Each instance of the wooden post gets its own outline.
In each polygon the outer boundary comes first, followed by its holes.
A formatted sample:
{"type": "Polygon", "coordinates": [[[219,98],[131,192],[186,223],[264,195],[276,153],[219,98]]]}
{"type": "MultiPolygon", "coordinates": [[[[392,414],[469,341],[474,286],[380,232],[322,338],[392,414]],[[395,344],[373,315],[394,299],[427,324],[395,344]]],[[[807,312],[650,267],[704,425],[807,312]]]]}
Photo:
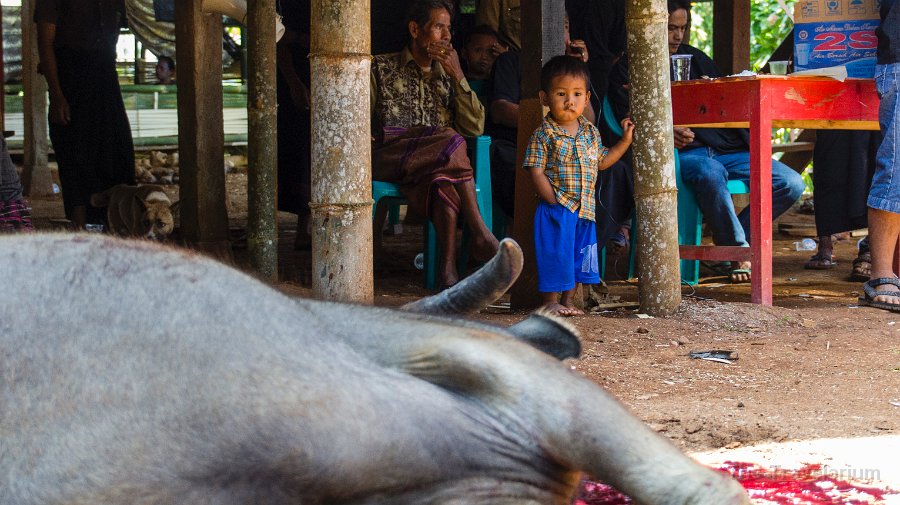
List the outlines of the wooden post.
{"type": "Polygon", "coordinates": [[[312,0],[311,22],[312,174],[311,210],[313,271],[312,284],[314,296],[322,299],[369,304],[374,300],[372,229],[370,88],[370,1],[312,0]]]}
{"type": "Polygon", "coordinates": [[[21,8],[23,92],[24,148],[22,181],[25,195],[33,197],[52,195],[52,175],[48,166],[48,128],[47,105],[47,85],[45,79],[37,73],[39,58],[37,44],[37,28],[33,20],[35,0],[23,0],[21,8]]]}
{"type": "MultiPolygon", "coordinates": [[[[519,106],[517,150],[517,167],[521,167],[524,160],[524,151],[531,134],[541,123],[544,113],[538,94],[540,87],[540,74],[543,63],[553,57],[564,53],[563,33],[565,16],[564,2],[549,0],[523,0],[521,5],[522,13],[522,34],[540,34],[540,36],[522,36],[521,64],[522,68],[521,98],[519,106]]],[[[515,215],[513,226],[513,237],[523,249],[525,260],[522,273],[511,292],[511,307],[516,310],[537,307],[542,301],[537,289],[537,278],[533,232],[533,218],[537,203],[534,187],[529,175],[522,170],[516,170],[515,215]]]]}
{"type": "Polygon", "coordinates": [[[278,277],[278,260],[277,247],[278,239],[276,190],[277,186],[276,63],[275,19],[275,0],[252,0],[248,7],[248,53],[249,57],[248,126],[248,248],[251,264],[258,274],[263,278],[276,281],[278,277]]]}
{"type": "Polygon", "coordinates": [[[674,164],[672,106],[671,100],[667,38],[668,13],[665,0],[633,0],[626,5],[626,26],[628,35],[631,113],[636,126],[633,144],[634,189],[637,212],[637,259],[640,267],[639,280],[639,293],[642,311],[655,316],[673,315],[681,301],[677,209],[677,194],[674,164]]]}
{"type": "Polygon", "coordinates": [[[180,164],[180,203],[182,241],[194,247],[218,257],[231,258],[231,252],[228,237],[228,224],[226,204],[225,177],[223,165],[224,140],[221,80],[222,22],[221,15],[202,13],[200,0],[175,2],[176,53],[178,64],[178,129],[180,164]]]}
{"type": "Polygon", "coordinates": [[[750,0],[714,0],[713,9],[713,54],[716,65],[727,75],[733,74],[749,69],[750,61],[750,0]]]}

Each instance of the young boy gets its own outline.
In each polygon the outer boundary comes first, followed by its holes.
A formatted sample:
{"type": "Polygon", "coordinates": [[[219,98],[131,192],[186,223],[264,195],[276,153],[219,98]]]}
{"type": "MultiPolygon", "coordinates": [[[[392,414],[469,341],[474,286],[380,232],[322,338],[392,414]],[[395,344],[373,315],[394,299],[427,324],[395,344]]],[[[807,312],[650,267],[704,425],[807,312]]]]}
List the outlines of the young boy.
{"type": "Polygon", "coordinates": [[[590,80],[588,66],[576,58],[564,55],[552,58],[542,67],[540,99],[543,105],[549,107],[549,113],[531,137],[525,156],[524,168],[530,171],[540,201],[534,216],[534,231],[538,276],[538,289],[542,294],[544,308],[553,314],[571,316],[584,314],[573,303],[576,283],[593,284],[600,283],[595,226],[595,182],[598,170],[605,170],[618,161],[631,144],[634,125],[628,118],[622,121],[623,136],[619,142],[609,149],[602,146],[598,129],[581,115],[590,99],[589,85],[590,80]]]}

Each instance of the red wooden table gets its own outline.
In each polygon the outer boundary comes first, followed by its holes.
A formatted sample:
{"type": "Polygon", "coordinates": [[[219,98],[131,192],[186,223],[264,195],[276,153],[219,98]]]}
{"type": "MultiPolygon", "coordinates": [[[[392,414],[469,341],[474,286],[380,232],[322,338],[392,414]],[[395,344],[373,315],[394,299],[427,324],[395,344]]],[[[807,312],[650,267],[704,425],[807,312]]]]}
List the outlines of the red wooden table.
{"type": "Polygon", "coordinates": [[[696,127],[737,127],[750,129],[750,196],[751,246],[680,246],[680,252],[683,259],[750,261],[752,266],[751,287],[751,302],[772,305],[771,139],[773,126],[797,128],[878,130],[878,97],[872,79],[848,79],[842,82],[826,77],[756,76],[675,82],[672,86],[673,117],[675,126],[696,127]]]}

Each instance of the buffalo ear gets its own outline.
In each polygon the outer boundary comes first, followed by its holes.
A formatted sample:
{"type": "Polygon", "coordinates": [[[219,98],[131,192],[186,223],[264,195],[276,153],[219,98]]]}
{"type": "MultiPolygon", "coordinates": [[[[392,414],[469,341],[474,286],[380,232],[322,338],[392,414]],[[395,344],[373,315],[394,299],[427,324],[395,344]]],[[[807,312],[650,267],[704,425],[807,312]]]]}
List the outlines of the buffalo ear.
{"type": "Polygon", "coordinates": [[[541,311],[534,313],[524,320],[505,329],[519,340],[543,352],[560,360],[580,357],[581,351],[581,344],[577,332],[574,327],[560,318],[541,311]]]}

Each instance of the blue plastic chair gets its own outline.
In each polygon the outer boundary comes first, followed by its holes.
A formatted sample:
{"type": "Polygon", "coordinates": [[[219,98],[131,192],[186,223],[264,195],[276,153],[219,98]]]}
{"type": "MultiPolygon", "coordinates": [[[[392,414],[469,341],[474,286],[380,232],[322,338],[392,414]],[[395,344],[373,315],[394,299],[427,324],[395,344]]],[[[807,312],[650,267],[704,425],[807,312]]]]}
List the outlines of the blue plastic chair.
{"type": "MultiPolygon", "coordinates": [[[[482,135],[477,137],[467,137],[467,144],[468,154],[474,169],[474,178],[476,197],[482,219],[488,228],[493,230],[493,208],[490,169],[490,151],[491,137],[482,135]]],[[[424,260],[425,287],[430,290],[437,289],[438,269],[438,251],[436,233],[433,223],[426,219],[423,227],[425,247],[424,260]]],[[[399,222],[399,205],[406,204],[406,199],[401,193],[398,185],[382,181],[372,181],[373,207],[373,218],[376,214],[376,210],[384,198],[389,200],[383,203],[391,205],[389,214],[391,225],[399,222]]],[[[464,270],[468,261],[467,250],[467,229],[463,238],[462,249],[463,253],[459,255],[458,266],[460,272],[464,270]]]]}
{"type": "MultiPolygon", "coordinates": [[[[678,150],[675,149],[674,157],[677,194],[677,206],[678,238],[679,244],[694,245],[700,245],[702,240],[702,213],[697,203],[695,192],[689,185],[685,184],[682,178],[678,150]]],[[[699,283],[699,260],[683,260],[680,263],[682,281],[692,285],[699,283]]],[[[622,132],[621,127],[617,122],[607,97],[603,97],[602,116],[613,133],[621,136],[622,132]]],[[[729,191],[732,195],[749,193],[749,186],[742,181],[730,180],[727,185],[729,191]]],[[[634,274],[635,258],[635,243],[636,233],[632,232],[628,276],[632,278],[634,274]]],[[[605,247],[601,255],[601,260],[605,266],[605,247]]]]}

